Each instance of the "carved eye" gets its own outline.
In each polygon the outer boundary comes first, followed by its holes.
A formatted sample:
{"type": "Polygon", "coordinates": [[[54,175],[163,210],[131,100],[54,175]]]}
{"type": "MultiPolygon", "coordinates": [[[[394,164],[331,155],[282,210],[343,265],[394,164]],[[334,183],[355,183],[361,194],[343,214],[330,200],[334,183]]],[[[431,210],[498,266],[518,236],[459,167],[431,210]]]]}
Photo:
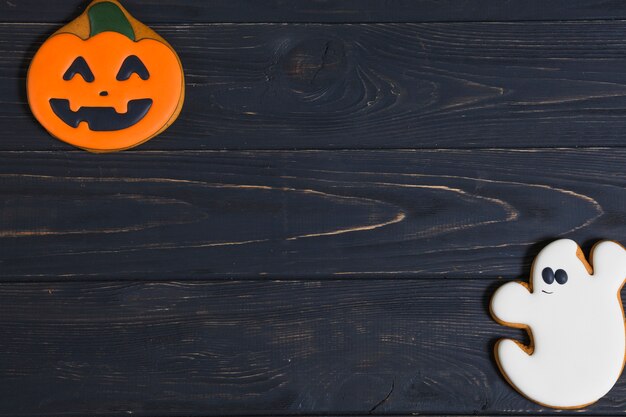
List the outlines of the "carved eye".
{"type": "Polygon", "coordinates": [[[542,272],[542,276],[545,283],[549,285],[553,283],[555,279],[555,275],[552,269],[550,268],[544,268],[542,272]]]}
{"type": "Polygon", "coordinates": [[[72,79],[78,74],[88,83],[94,82],[95,78],[87,63],[84,58],[79,56],[73,62],[64,75],[63,78],[66,82],[72,79]]]}
{"type": "Polygon", "coordinates": [[[567,271],[561,270],[563,269],[558,269],[555,273],[555,279],[557,283],[561,285],[565,284],[568,280],[568,276],[566,272],[567,271]]]}
{"type": "Polygon", "coordinates": [[[129,79],[134,72],[143,80],[148,80],[150,77],[149,71],[147,69],[140,59],[136,55],[131,55],[125,59],[120,69],[116,78],[119,81],[124,81],[129,79]]]}

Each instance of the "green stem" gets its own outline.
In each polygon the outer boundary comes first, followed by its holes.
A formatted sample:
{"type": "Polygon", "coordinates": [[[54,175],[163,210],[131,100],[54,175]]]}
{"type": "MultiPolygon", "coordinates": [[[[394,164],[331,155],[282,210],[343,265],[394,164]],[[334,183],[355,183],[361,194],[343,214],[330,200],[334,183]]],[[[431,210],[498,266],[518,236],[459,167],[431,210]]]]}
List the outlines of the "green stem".
{"type": "Polygon", "coordinates": [[[90,37],[92,37],[100,33],[110,31],[117,32],[126,36],[134,41],[135,39],[135,34],[132,26],[121,9],[115,4],[111,2],[100,2],[89,8],[88,13],[91,28],[90,37]]]}

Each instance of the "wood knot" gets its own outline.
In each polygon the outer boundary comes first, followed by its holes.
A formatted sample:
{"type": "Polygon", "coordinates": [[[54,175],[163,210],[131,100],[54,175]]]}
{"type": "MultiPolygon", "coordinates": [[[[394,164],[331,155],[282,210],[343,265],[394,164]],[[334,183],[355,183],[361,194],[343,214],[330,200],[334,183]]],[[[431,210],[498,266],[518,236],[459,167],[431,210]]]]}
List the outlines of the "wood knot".
{"type": "Polygon", "coordinates": [[[342,42],[334,40],[311,39],[301,42],[291,49],[285,56],[282,63],[282,68],[283,72],[291,81],[301,85],[310,85],[318,88],[322,87],[326,87],[341,79],[345,76],[346,62],[346,57],[345,48],[342,42]]]}

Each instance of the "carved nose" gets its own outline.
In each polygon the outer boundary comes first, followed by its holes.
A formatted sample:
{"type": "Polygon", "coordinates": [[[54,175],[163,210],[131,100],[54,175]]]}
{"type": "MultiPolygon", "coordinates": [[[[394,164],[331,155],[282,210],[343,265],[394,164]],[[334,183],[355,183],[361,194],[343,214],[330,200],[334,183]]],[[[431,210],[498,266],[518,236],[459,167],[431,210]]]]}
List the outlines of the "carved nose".
{"type": "Polygon", "coordinates": [[[98,94],[103,97],[108,96],[109,92],[108,94],[108,91],[102,91],[98,94]]]}

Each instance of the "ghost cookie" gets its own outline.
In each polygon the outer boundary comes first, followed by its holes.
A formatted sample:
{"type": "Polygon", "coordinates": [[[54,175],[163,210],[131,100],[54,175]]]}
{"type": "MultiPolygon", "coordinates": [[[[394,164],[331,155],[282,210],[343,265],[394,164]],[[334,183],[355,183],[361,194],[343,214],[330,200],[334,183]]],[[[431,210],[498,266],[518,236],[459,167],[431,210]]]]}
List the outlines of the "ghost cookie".
{"type": "Polygon", "coordinates": [[[27,92],[29,105],[35,117],[51,135],[65,142],[92,152],[114,152],[135,147],[161,133],[173,123],[181,111],[185,93],[183,68],[178,55],[166,41],[149,28],[135,19],[116,0],[94,0],[81,16],[55,33],[43,43],[33,59],[27,75],[27,92]]]}
{"type": "Polygon", "coordinates": [[[562,409],[581,408],[596,402],[610,390],[618,379],[624,366],[626,335],[620,291],[626,279],[626,250],[618,243],[604,240],[592,249],[590,265],[575,242],[568,240],[558,240],[545,247],[535,259],[529,283],[510,282],[500,287],[491,298],[490,311],[497,322],[507,326],[526,329],[530,336],[530,346],[526,346],[517,341],[509,339],[499,340],[495,347],[495,356],[500,370],[509,383],[526,397],[544,406],[562,409]]]}

